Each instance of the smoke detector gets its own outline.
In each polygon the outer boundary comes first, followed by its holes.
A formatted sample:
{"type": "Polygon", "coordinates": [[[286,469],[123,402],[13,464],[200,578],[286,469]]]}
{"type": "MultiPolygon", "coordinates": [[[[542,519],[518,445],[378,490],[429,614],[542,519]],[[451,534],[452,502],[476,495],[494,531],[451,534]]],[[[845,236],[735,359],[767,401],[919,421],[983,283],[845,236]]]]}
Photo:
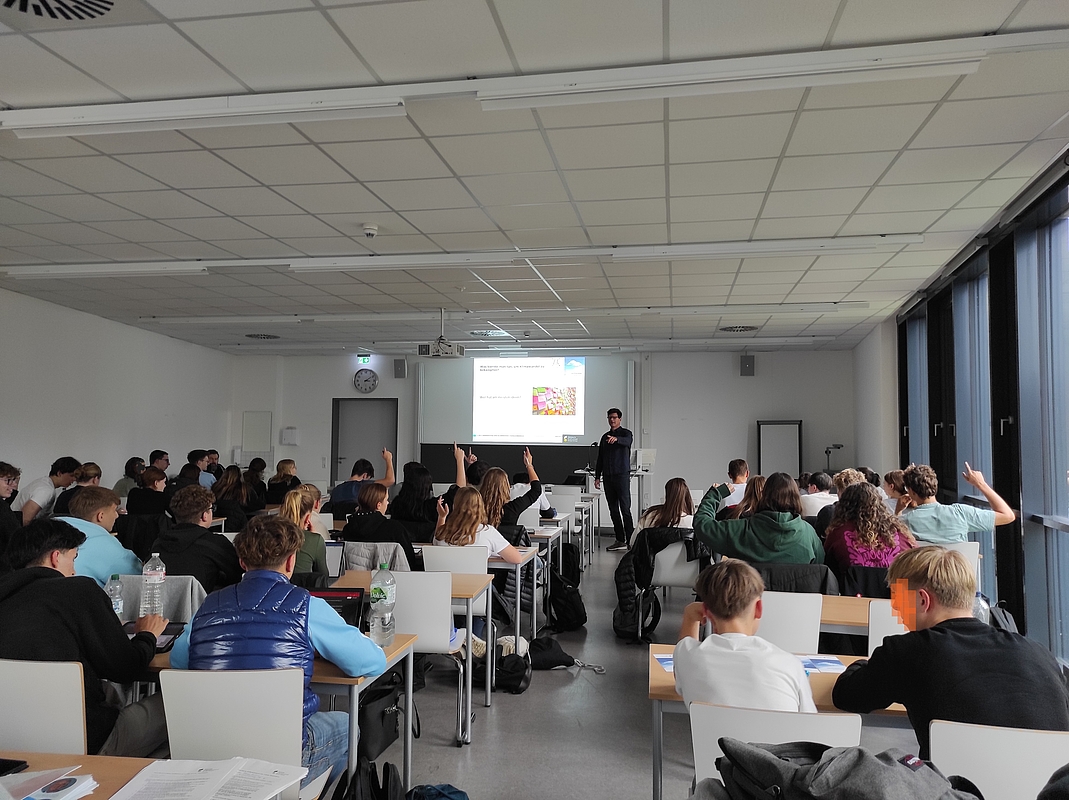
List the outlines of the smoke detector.
{"type": "Polygon", "coordinates": [[[362,227],[364,238],[376,238],[379,229],[377,224],[371,223],[365,223],[362,227]]]}

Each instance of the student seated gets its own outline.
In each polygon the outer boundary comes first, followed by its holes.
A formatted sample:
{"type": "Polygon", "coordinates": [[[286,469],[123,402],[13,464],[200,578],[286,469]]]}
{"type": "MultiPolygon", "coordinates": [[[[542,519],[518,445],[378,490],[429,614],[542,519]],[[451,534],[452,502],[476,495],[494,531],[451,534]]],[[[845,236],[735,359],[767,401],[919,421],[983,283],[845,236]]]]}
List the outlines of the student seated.
{"type": "Polygon", "coordinates": [[[187,455],[187,464],[194,465],[198,468],[198,481],[201,486],[210,489],[217,479],[212,473],[208,471],[209,461],[208,451],[203,449],[193,449],[187,455]]]}
{"type": "Polygon", "coordinates": [[[837,502],[824,542],[826,564],[840,579],[850,566],[873,567],[888,567],[900,553],[917,545],[904,521],[892,514],[876,489],[866,482],[848,486],[837,502]]]}
{"type": "Polygon", "coordinates": [[[103,588],[113,574],[141,574],[142,563],[135,554],[126,548],[113,536],[112,532],[119,515],[120,498],[114,491],[98,486],[87,486],[80,491],[71,502],[69,516],[57,517],[85,534],[86,540],[79,548],[79,556],[75,565],[75,574],[91,577],[103,588]]]}
{"type": "Polygon", "coordinates": [[[22,517],[11,509],[9,499],[18,488],[21,475],[20,469],[6,462],[0,461],[0,575],[7,571],[5,552],[9,537],[22,526],[22,517]]]}
{"type": "Polygon", "coordinates": [[[438,504],[438,521],[435,533],[434,545],[445,546],[484,546],[488,548],[488,557],[498,556],[508,563],[516,564],[523,560],[523,554],[507,541],[497,529],[485,523],[486,512],[482,497],[478,489],[474,487],[468,486],[459,488],[455,494],[453,507],[449,508],[440,498],[438,504]]]}
{"type": "Polygon", "coordinates": [[[167,512],[169,505],[169,499],[165,491],[167,487],[167,476],[161,469],[149,466],[139,476],[142,485],[131,488],[127,497],[127,512],[131,515],[159,515],[167,512]]]}
{"type": "Polygon", "coordinates": [[[752,562],[762,563],[823,564],[824,550],[813,528],[801,518],[801,500],[795,480],[785,473],[777,472],[768,477],[755,513],[750,518],[718,521],[715,517],[720,498],[719,487],[714,487],[707,492],[695,513],[693,527],[696,537],[717,553],[752,562]]]}
{"type": "Polygon", "coordinates": [[[350,504],[350,508],[356,505],[360,490],[366,485],[376,482],[388,488],[394,485],[395,479],[393,460],[393,454],[384,447],[381,454],[386,464],[386,475],[377,481],[374,477],[374,466],[366,459],[358,459],[353,465],[350,478],[334,487],[330,494],[330,501],[332,505],[339,504],[350,504]]]}
{"type": "MultiPolygon", "coordinates": [[[[89,754],[148,757],[166,743],[167,735],[161,695],[156,694],[131,705],[114,704],[107,699],[102,681],[131,682],[143,676],[156,650],[156,638],[165,630],[168,620],[157,615],[147,616],[136,621],[134,637],[129,638],[113,609],[109,598],[91,578],[75,576],[75,562],[85,535],[62,520],[36,520],[12,534],[7,553],[13,572],[0,577],[0,658],[35,661],[78,661],[83,665],[86,735],[89,754]]],[[[49,686],[26,686],[27,691],[46,693],[49,686]]]]}
{"type": "Polygon", "coordinates": [[[243,479],[246,484],[250,496],[255,495],[257,499],[256,502],[261,509],[266,505],[267,487],[264,477],[264,473],[267,467],[266,463],[262,458],[256,457],[249,462],[249,467],[243,475],[243,479]]]}
{"type": "Polygon", "coordinates": [[[93,462],[84,462],[74,472],[75,483],[57,496],[52,511],[52,517],[70,516],[70,503],[84,487],[99,486],[102,475],[101,467],[93,462]]]}
{"type": "Polygon", "coordinates": [[[762,497],[766,480],[764,476],[757,475],[749,477],[742,499],[738,504],[722,508],[716,515],[716,520],[733,519],[745,519],[753,516],[757,509],[762,497]]]}
{"type": "MultiPolygon", "coordinates": [[[[176,642],[170,656],[171,667],[182,669],[265,669],[299,667],[305,674],[302,766],[309,767],[303,786],[330,768],[333,781],[347,765],[349,715],[339,711],[319,711],[319,697],[309,688],[316,652],[350,676],[375,676],[385,670],[384,652],[355,628],[349,625],[321,598],[311,597],[306,590],[293,586],[289,581],[304,536],[295,523],[277,516],[255,517],[234,541],[242,565],[247,571],[239,584],[211,593],[176,642]]],[[[267,698],[234,698],[234,713],[239,713],[243,702],[269,702],[267,698]]]]}
{"type": "Polygon", "coordinates": [[[695,591],[701,600],[687,605],[673,659],[676,689],[688,706],[694,701],[766,710],[816,712],[811,689],[804,667],[797,657],[757,636],[762,614],[763,580],[754,568],[741,561],[729,559],[705,568],[696,580],[695,591]],[[706,618],[712,623],[714,633],[703,641],[698,640],[700,626],[706,618]]]}
{"type": "Polygon", "coordinates": [[[133,457],[128,459],[124,467],[124,476],[117,481],[112,490],[122,498],[127,497],[131,489],[139,485],[140,475],[145,470],[146,466],[144,459],[137,457],[133,457]]]}
{"type": "Polygon", "coordinates": [[[527,475],[528,491],[519,497],[511,500],[510,483],[508,477],[503,469],[496,467],[490,468],[482,477],[478,486],[487,512],[487,523],[496,528],[502,525],[517,525],[520,514],[532,505],[537,502],[542,493],[542,484],[533,466],[533,461],[529,448],[524,448],[522,459],[527,475]]]}
{"type": "Polygon", "coordinates": [[[346,542],[394,542],[401,546],[408,561],[410,569],[416,569],[421,560],[417,560],[407,529],[400,523],[384,516],[389,506],[388,491],[384,485],[371,483],[364,486],[360,491],[357,510],[352,514],[344,528],[337,537],[346,542]]]}
{"type": "Polygon", "coordinates": [[[867,661],[854,662],[836,681],[832,697],[835,706],[845,711],[867,713],[897,703],[904,704],[918,739],[921,759],[929,759],[929,723],[935,719],[986,725],[1062,731],[1069,730],[1069,700],[1058,663],[1045,647],[1018,634],[1002,631],[973,617],[971,611],[976,587],[975,574],[967,559],[957,552],[931,546],[910,550],[898,556],[887,572],[892,604],[910,632],[886,638],[867,661]]]}
{"type": "Polygon", "coordinates": [[[286,494],[301,485],[301,479],[297,476],[295,460],[290,459],[284,459],[277,462],[275,475],[268,479],[265,498],[266,504],[271,505],[281,504],[286,494]]]}
{"type": "Polygon", "coordinates": [[[984,495],[992,508],[984,509],[959,503],[943,505],[935,499],[940,485],[935,471],[928,465],[910,465],[904,472],[903,478],[912,506],[903,511],[901,515],[917,539],[925,543],[941,544],[967,541],[969,532],[977,533],[991,531],[996,526],[1008,524],[1015,520],[1015,512],[986,482],[982,474],[972,469],[966,461],[962,477],[984,495]]]}
{"type": "Polygon", "coordinates": [[[830,493],[833,483],[831,476],[822,471],[811,474],[807,488],[807,492],[801,496],[803,517],[816,517],[821,509],[836,502],[836,497],[830,493]]]}
{"type": "Polygon", "coordinates": [[[215,497],[216,516],[225,517],[227,527],[232,530],[239,530],[245,527],[248,517],[246,511],[249,499],[246,485],[242,480],[240,468],[235,465],[220,471],[220,476],[210,489],[215,497]]]}
{"type": "Polygon", "coordinates": [[[685,479],[678,477],[669,480],[665,485],[665,498],[663,503],[649,507],[639,518],[637,529],[630,539],[632,547],[641,531],[648,528],[674,527],[692,529],[694,510],[693,498],[685,479]]]}
{"type": "MultiPolygon", "coordinates": [[[[852,468],[847,468],[840,471],[833,476],[833,481],[838,496],[842,496],[845,490],[850,486],[866,482],[864,474],[852,468]]],[[[836,503],[832,503],[820,509],[814,527],[819,538],[824,541],[827,529],[834,514],[836,503]]]]}
{"type": "Polygon", "coordinates": [[[22,487],[11,506],[12,510],[21,514],[24,526],[36,518],[45,518],[50,516],[60,490],[71,486],[75,481],[74,473],[82,463],[72,457],[67,456],[58,459],[52,464],[48,476],[37,479],[22,487]]]}
{"type": "Polygon", "coordinates": [[[721,487],[719,508],[714,509],[714,512],[738,504],[743,498],[749,476],[748,463],[743,459],[734,459],[729,462],[727,469],[729,482],[721,487]]]}
{"type": "Polygon", "coordinates": [[[169,575],[190,575],[196,578],[208,593],[241,580],[242,572],[233,544],[225,535],[210,530],[213,517],[214,496],[210,490],[200,486],[188,486],[177,492],[171,502],[170,510],[176,521],[175,525],[161,534],[152,545],[151,551],[159,554],[169,575]]]}
{"type": "Polygon", "coordinates": [[[292,571],[295,575],[311,573],[321,575],[325,577],[329,575],[327,560],[325,539],[322,535],[312,530],[312,516],[316,508],[319,492],[309,485],[301,485],[284,496],[278,516],[296,524],[304,535],[303,543],[297,554],[295,565],[292,571]]]}

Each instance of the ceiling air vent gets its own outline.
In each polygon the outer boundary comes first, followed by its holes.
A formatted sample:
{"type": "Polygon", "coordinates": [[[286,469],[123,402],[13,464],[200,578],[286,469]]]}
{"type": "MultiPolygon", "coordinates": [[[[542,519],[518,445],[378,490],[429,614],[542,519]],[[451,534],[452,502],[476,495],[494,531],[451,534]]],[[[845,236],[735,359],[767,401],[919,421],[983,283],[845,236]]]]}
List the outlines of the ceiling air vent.
{"type": "Polygon", "coordinates": [[[3,0],[3,7],[40,17],[48,17],[52,19],[79,20],[92,20],[110,12],[114,5],[113,0],[3,0]]]}
{"type": "Polygon", "coordinates": [[[276,340],[280,338],[280,336],[271,334],[263,333],[252,333],[244,335],[247,338],[258,340],[276,340]]]}
{"type": "Polygon", "coordinates": [[[743,333],[754,332],[758,330],[758,326],[746,325],[736,325],[732,326],[727,326],[719,328],[719,331],[730,333],[743,333]]]}
{"type": "Polygon", "coordinates": [[[479,338],[498,338],[509,337],[509,335],[506,331],[499,329],[488,329],[484,330],[477,330],[469,332],[471,336],[479,338]]]}

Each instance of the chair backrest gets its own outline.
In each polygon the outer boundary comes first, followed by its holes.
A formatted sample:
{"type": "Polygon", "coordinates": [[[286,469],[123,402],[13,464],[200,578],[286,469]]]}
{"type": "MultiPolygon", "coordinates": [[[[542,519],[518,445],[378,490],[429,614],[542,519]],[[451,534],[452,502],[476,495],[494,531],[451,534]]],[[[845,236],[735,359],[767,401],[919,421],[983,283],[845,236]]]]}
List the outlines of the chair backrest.
{"type": "Polygon", "coordinates": [[[765,591],[762,595],[763,614],[757,635],[786,651],[794,653],[817,654],[823,595],[818,594],[765,591]]]}
{"type": "Polygon", "coordinates": [[[930,723],[930,760],[946,775],[960,775],[972,781],[987,800],[1013,800],[1036,797],[1054,771],[1069,762],[1069,733],[988,726],[935,720],[930,723]]]}
{"type": "Polygon", "coordinates": [[[868,652],[870,656],[875,649],[882,644],[885,637],[907,633],[908,629],[902,623],[895,614],[891,606],[891,601],[886,599],[874,599],[869,603],[868,616],[868,652]]]}
{"type": "Polygon", "coordinates": [[[408,563],[407,556],[401,546],[395,542],[344,542],[341,564],[342,571],[353,570],[376,570],[380,564],[386,563],[391,571],[410,571],[411,567],[408,563]]]}
{"type": "Polygon", "coordinates": [[[408,572],[396,574],[396,598],[394,610],[395,627],[397,631],[417,635],[415,651],[421,653],[447,653],[451,651],[450,642],[452,627],[451,587],[452,579],[450,572],[408,572]]]}
{"type": "Polygon", "coordinates": [[[690,492],[695,508],[700,504],[705,495],[705,491],[692,489],[691,488],[690,492]]]}
{"type": "Polygon", "coordinates": [[[340,576],[342,569],[342,561],[344,546],[343,542],[326,541],[326,557],[329,576],[333,578],[340,576]]]}
{"type": "Polygon", "coordinates": [[[521,513],[518,518],[517,524],[525,527],[528,531],[532,531],[539,527],[540,520],[539,511],[539,504],[537,501],[521,513]]]}
{"type": "MultiPolygon", "coordinates": [[[[425,571],[446,572],[461,574],[487,574],[488,548],[484,546],[447,547],[434,545],[423,548],[424,566],[425,571]]],[[[473,602],[473,613],[477,616],[486,616],[486,600],[488,592],[473,602]]],[[[464,604],[458,601],[454,606],[454,610],[458,609],[463,613],[464,604]]]]}
{"type": "Polygon", "coordinates": [[[698,558],[688,563],[685,542],[676,542],[669,545],[655,555],[653,577],[650,585],[657,586],[669,586],[674,587],[693,588],[699,574],[700,564],[698,558]]]}
{"type": "MultiPolygon", "coordinates": [[[[171,755],[174,759],[213,760],[244,757],[300,767],[302,751],[304,674],[301,669],[271,669],[250,671],[228,670],[163,670],[160,675],[171,755]],[[254,699],[235,708],[234,699],[239,697],[254,699]]],[[[296,800],[299,786],[294,785],[280,796],[285,800],[296,800]]]]}
{"type": "Polygon", "coordinates": [[[949,550],[954,550],[961,553],[969,562],[977,578],[979,587],[979,576],[980,578],[979,563],[980,558],[979,551],[979,542],[970,541],[950,543],[940,545],[949,550]]]}
{"type": "Polygon", "coordinates": [[[837,747],[859,746],[862,723],[860,715],[843,713],[807,713],[750,709],[693,702],[689,709],[692,734],[694,766],[697,780],[720,776],[715,766],[715,759],[723,755],[718,743],[719,738],[726,736],[748,742],[779,744],[795,741],[809,741],[837,747]]]}
{"type": "Polygon", "coordinates": [[[803,564],[764,562],[765,563],[754,562],[750,563],[762,577],[766,590],[789,592],[814,592],[835,595],[839,595],[839,585],[834,573],[825,564],[803,564]]]}
{"type": "Polygon", "coordinates": [[[87,754],[83,669],[81,662],[46,662],[11,660],[0,660],[0,706],[3,722],[0,726],[0,750],[7,750],[79,755],[87,754]]]}
{"type": "Polygon", "coordinates": [[[450,488],[452,484],[450,483],[432,483],[432,492],[435,497],[440,496],[446,493],[450,488]]]}
{"type": "Polygon", "coordinates": [[[841,579],[841,593],[845,596],[857,596],[890,599],[890,590],[886,582],[887,567],[849,566],[843,573],[841,579]]]}

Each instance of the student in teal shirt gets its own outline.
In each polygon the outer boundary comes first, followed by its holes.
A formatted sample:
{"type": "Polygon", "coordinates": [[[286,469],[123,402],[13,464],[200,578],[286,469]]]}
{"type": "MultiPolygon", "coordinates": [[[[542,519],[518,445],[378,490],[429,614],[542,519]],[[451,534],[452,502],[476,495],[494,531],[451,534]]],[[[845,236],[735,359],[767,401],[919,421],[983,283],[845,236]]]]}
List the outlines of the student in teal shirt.
{"type": "Polygon", "coordinates": [[[913,505],[902,513],[902,518],[918,541],[931,544],[944,544],[968,541],[968,533],[992,531],[995,526],[1008,524],[1016,519],[1014,511],[986,482],[983,475],[966,464],[962,477],[984,495],[992,508],[985,509],[963,504],[940,504],[935,497],[939,487],[938,478],[933,468],[927,465],[911,465],[904,471],[904,481],[907,492],[913,505]]]}

